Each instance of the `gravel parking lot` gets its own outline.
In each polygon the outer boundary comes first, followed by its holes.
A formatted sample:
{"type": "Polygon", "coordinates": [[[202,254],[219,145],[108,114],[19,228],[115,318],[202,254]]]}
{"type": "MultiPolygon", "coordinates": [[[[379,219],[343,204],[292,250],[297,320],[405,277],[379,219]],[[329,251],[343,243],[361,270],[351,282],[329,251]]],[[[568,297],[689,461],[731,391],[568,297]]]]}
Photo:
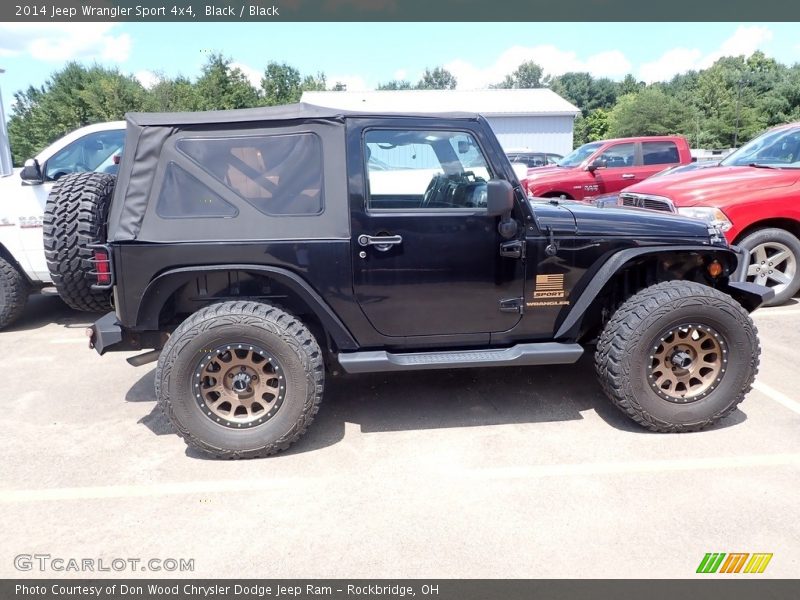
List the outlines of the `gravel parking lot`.
{"type": "Polygon", "coordinates": [[[306,436],[288,452],[269,459],[233,462],[211,460],[187,450],[157,409],[153,389],[154,365],[132,368],[121,353],[100,357],[88,349],[83,329],[95,316],[69,311],[56,296],[36,296],[19,324],[0,334],[0,363],[8,374],[0,420],[6,441],[0,485],[0,576],[87,576],[79,572],[19,572],[13,564],[15,555],[42,553],[65,558],[194,559],[194,573],[125,572],[143,576],[241,577],[691,577],[705,552],[767,552],[775,554],[763,577],[795,577],[800,570],[800,377],[796,359],[800,303],[756,312],[763,348],[761,371],[755,388],[738,410],[711,430],[695,434],[665,435],[647,433],[618,413],[603,397],[586,358],[576,367],[460,370],[456,371],[330,378],[322,410],[306,436]]]}

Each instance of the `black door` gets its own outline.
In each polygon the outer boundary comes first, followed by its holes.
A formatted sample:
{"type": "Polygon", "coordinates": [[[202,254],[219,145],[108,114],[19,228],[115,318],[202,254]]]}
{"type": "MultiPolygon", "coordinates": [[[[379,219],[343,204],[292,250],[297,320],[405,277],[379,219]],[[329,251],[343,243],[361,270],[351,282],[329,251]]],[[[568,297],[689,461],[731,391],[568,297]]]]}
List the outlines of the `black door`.
{"type": "Polygon", "coordinates": [[[367,160],[364,210],[354,212],[352,224],[354,289],[361,308],[375,329],[385,336],[459,335],[497,332],[512,329],[521,318],[513,302],[523,294],[524,266],[520,259],[500,257],[501,239],[497,232],[498,218],[485,215],[486,183],[493,175],[475,135],[467,131],[432,129],[368,129],[363,136],[363,155],[367,160]]]}

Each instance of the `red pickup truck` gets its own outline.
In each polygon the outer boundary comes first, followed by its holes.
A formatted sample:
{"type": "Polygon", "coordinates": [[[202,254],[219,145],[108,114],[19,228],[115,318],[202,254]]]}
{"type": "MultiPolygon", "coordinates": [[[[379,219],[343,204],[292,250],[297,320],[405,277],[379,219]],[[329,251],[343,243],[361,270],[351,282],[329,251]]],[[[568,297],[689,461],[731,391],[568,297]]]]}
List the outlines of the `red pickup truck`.
{"type": "Polygon", "coordinates": [[[800,122],[777,127],[767,131],[722,160],[719,166],[658,177],[625,189],[620,195],[618,204],[673,212],[705,220],[723,232],[730,243],[737,244],[749,252],[750,258],[746,274],[747,280],[771,287],[775,290],[775,297],[764,305],[775,305],[788,301],[800,288],[800,122]]]}
{"type": "Polygon", "coordinates": [[[564,197],[577,200],[588,199],[603,194],[614,193],[643,180],[671,166],[692,162],[688,143],[685,138],[678,136],[651,136],[614,139],[584,144],[560,160],[557,165],[530,169],[523,183],[530,194],[539,197],[564,197]]]}

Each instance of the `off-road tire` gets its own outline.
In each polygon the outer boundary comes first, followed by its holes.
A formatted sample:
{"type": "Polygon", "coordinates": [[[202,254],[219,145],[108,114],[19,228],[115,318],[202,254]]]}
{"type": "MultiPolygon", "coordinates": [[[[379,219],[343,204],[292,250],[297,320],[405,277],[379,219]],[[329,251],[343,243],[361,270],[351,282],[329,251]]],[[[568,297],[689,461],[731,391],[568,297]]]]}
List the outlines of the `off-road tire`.
{"type": "MultiPolygon", "coordinates": [[[[791,282],[782,290],[778,294],[777,289],[775,296],[764,304],[764,306],[778,306],[790,300],[800,289],[800,240],[793,234],[785,230],[777,228],[765,228],[754,232],[737,242],[739,246],[748,251],[748,259],[750,251],[765,243],[777,243],[787,247],[794,256],[795,272],[791,282]]],[[[748,281],[754,281],[752,277],[748,277],[748,281]]],[[[754,282],[759,283],[757,277],[754,282]]]]}
{"type": "Polygon", "coordinates": [[[116,180],[114,175],[89,172],[66,175],[56,183],[48,198],[45,208],[43,233],[45,253],[49,272],[59,294],[66,304],[77,310],[93,312],[104,312],[111,309],[110,294],[106,291],[90,289],[95,280],[88,274],[92,269],[91,259],[94,254],[88,245],[104,241],[108,210],[116,180]]]}
{"type": "Polygon", "coordinates": [[[324,369],[322,353],[313,335],[296,317],[270,305],[249,301],[233,301],[209,305],[193,314],[176,329],[162,350],[157,366],[155,381],[158,404],[177,432],[189,446],[219,458],[235,459],[264,457],[286,449],[302,436],[318,411],[324,388],[324,369]],[[233,343],[256,345],[269,351],[283,367],[286,383],[286,394],[277,413],[264,423],[249,429],[233,429],[219,425],[206,415],[196,401],[192,383],[196,366],[211,348],[233,343]]]}
{"type": "Polygon", "coordinates": [[[632,419],[646,428],[658,432],[686,432],[697,431],[709,426],[733,412],[750,390],[758,370],[760,348],[756,328],[746,311],[731,297],[710,287],[688,281],[670,281],[651,286],[634,295],[619,307],[607,324],[599,339],[595,355],[595,365],[601,386],[613,403],[632,419]],[[720,381],[705,397],[683,404],[668,401],[658,395],[649,384],[647,372],[654,348],[663,332],[685,323],[698,323],[712,328],[723,338],[727,352],[727,364],[720,381]]]}
{"type": "Polygon", "coordinates": [[[10,325],[21,316],[30,293],[30,284],[22,273],[12,264],[0,257],[0,329],[10,325]]]}

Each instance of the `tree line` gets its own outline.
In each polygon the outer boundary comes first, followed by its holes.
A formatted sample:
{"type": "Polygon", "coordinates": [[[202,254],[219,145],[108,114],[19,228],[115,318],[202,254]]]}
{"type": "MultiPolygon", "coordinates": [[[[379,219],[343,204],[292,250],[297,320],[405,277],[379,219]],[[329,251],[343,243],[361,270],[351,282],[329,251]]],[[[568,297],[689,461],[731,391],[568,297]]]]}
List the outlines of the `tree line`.
{"type": "MultiPolygon", "coordinates": [[[[537,63],[528,60],[491,88],[502,89],[548,87],[577,106],[581,112],[575,123],[575,145],[610,137],[673,134],[686,135],[693,147],[724,148],[738,146],[769,126],[800,119],[800,64],[786,66],[758,52],[748,57],[722,57],[707,69],[688,71],[670,80],[647,85],[629,74],[619,82],[580,71],[549,77],[537,63]]],[[[211,54],[195,80],[180,76],[172,78],[162,75],[147,89],[133,76],[99,65],[85,66],[74,62],[66,65],[43,84],[15,93],[8,128],[14,162],[17,166],[57,138],[78,127],[97,122],[121,119],[127,111],[195,111],[266,106],[297,102],[304,91],[343,90],[347,87],[339,81],[330,86],[324,73],[303,74],[287,63],[269,62],[265,68],[258,87],[253,85],[243,71],[222,54],[211,54]]],[[[431,89],[456,89],[458,79],[444,67],[427,68],[418,81],[392,80],[377,85],[378,90],[431,89]]]]}

